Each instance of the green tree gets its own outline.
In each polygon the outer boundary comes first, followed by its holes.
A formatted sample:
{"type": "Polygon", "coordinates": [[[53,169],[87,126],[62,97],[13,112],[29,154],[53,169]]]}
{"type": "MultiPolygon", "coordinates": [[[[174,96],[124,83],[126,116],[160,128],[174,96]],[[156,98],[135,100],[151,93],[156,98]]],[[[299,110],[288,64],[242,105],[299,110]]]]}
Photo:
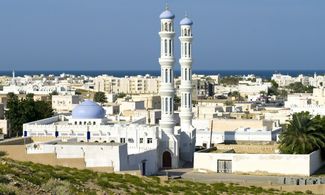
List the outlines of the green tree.
{"type": "Polygon", "coordinates": [[[232,91],[234,92],[229,92],[228,95],[230,97],[234,97],[236,101],[243,101],[244,99],[238,91],[232,91]]]}
{"type": "Polygon", "coordinates": [[[104,92],[96,92],[94,95],[94,99],[92,99],[96,102],[101,103],[106,103],[107,101],[107,100],[106,96],[104,92]]]}
{"type": "Polygon", "coordinates": [[[219,83],[225,85],[238,85],[239,81],[243,79],[237,76],[226,76],[228,77],[223,77],[221,78],[219,83]]]}
{"type": "Polygon", "coordinates": [[[325,148],[325,128],[324,124],[325,124],[323,117],[318,117],[312,118],[308,112],[297,113],[293,114],[292,119],[290,120],[288,125],[286,125],[283,131],[280,136],[280,144],[279,148],[281,153],[290,154],[308,154],[316,150],[325,148]]]}
{"type": "Polygon", "coordinates": [[[8,100],[7,103],[7,107],[9,109],[5,111],[5,116],[8,121],[9,121],[9,127],[11,130],[11,132],[9,132],[9,136],[12,136],[12,134],[17,135],[18,135],[18,131],[20,130],[21,126],[20,124],[21,116],[19,105],[19,101],[18,96],[13,93],[8,93],[7,96],[8,100]]]}
{"type": "Polygon", "coordinates": [[[117,98],[123,98],[127,95],[126,94],[122,92],[123,93],[118,93],[117,96],[117,98]]]}
{"type": "Polygon", "coordinates": [[[268,90],[268,95],[278,95],[279,94],[278,85],[276,82],[277,81],[271,80],[271,85],[272,85],[268,90]]]}
{"type": "Polygon", "coordinates": [[[234,102],[230,100],[228,100],[223,103],[227,106],[233,106],[234,104],[234,102]]]}
{"type": "Polygon", "coordinates": [[[310,86],[306,86],[301,83],[302,82],[294,82],[296,83],[292,83],[288,86],[286,87],[293,93],[311,93],[313,92],[313,88],[315,87],[310,86]]]}
{"type": "Polygon", "coordinates": [[[27,93],[26,98],[19,100],[17,95],[13,94],[14,93],[10,93],[6,96],[8,97],[7,109],[5,113],[6,118],[9,122],[10,128],[12,132],[13,133],[8,136],[14,136],[12,135],[18,136],[22,135],[22,128],[23,124],[29,122],[46,118],[53,116],[53,111],[51,107],[51,103],[49,102],[44,101],[40,100],[39,101],[35,101],[33,97],[33,94],[28,94],[27,93]]]}

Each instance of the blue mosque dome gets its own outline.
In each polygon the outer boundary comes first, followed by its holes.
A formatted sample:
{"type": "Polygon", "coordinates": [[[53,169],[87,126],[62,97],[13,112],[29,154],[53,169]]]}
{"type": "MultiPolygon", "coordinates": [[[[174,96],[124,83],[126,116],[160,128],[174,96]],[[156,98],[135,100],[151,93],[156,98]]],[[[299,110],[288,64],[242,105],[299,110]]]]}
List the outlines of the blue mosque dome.
{"type": "Polygon", "coordinates": [[[193,23],[193,21],[187,17],[183,18],[180,22],[180,25],[192,25],[193,23]]]}
{"type": "Polygon", "coordinates": [[[104,118],[106,113],[104,109],[101,106],[94,102],[90,100],[86,100],[80,104],[73,109],[72,112],[72,119],[99,119],[104,118]]]}
{"type": "Polygon", "coordinates": [[[165,11],[160,14],[160,19],[174,19],[175,17],[175,16],[170,10],[166,9],[165,11]]]}

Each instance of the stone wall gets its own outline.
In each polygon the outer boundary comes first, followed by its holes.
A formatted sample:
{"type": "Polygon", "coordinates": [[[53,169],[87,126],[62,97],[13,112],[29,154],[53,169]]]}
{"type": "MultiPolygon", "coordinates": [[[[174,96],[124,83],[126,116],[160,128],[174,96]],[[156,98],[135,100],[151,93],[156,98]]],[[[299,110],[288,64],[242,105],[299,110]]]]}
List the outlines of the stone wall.
{"type": "Polygon", "coordinates": [[[219,144],[215,146],[217,147],[215,148],[222,150],[231,150],[231,149],[235,150],[236,153],[242,153],[255,154],[253,153],[262,154],[273,154],[276,152],[278,145],[239,145],[235,144],[227,145],[223,144],[219,144]]]}

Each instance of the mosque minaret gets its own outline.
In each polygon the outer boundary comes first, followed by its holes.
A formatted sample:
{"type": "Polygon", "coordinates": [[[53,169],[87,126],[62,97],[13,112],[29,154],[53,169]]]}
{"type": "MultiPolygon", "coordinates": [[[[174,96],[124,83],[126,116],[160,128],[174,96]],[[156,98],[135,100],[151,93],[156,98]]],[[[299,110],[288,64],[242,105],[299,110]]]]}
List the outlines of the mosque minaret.
{"type": "Polygon", "coordinates": [[[181,68],[181,83],[180,87],[181,101],[181,110],[180,114],[181,122],[181,129],[186,130],[191,128],[192,122],[192,66],[192,29],[191,27],[193,23],[187,16],[180,21],[181,29],[181,36],[179,37],[181,44],[181,57],[179,61],[181,68]]]}
{"type": "Polygon", "coordinates": [[[161,29],[159,33],[161,41],[161,49],[159,61],[161,68],[161,84],[160,88],[161,104],[161,115],[160,126],[163,131],[168,134],[173,134],[174,132],[175,121],[174,120],[174,97],[175,93],[174,84],[174,75],[173,68],[175,60],[174,57],[174,38],[175,34],[174,29],[174,20],[175,16],[166,6],[166,10],[160,15],[161,23],[161,29]]]}
{"type": "Polygon", "coordinates": [[[195,147],[195,130],[192,125],[192,120],[193,116],[192,109],[192,38],[193,40],[192,33],[192,27],[193,21],[186,16],[180,22],[181,32],[181,36],[179,37],[181,45],[181,57],[179,61],[181,68],[181,83],[180,87],[181,101],[181,107],[180,116],[181,130],[182,134],[181,135],[182,145],[180,149],[180,157],[187,162],[191,162],[193,159],[193,154],[195,147]]]}

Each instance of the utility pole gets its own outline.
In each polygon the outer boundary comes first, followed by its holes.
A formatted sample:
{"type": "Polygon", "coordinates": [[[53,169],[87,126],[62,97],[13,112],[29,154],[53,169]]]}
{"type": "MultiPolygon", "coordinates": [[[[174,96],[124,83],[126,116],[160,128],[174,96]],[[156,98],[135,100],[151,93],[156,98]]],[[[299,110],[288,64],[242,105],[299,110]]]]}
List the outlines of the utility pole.
{"type": "Polygon", "coordinates": [[[210,133],[210,147],[209,148],[213,147],[212,146],[212,136],[213,132],[212,134],[213,130],[213,119],[211,120],[210,133]]]}

